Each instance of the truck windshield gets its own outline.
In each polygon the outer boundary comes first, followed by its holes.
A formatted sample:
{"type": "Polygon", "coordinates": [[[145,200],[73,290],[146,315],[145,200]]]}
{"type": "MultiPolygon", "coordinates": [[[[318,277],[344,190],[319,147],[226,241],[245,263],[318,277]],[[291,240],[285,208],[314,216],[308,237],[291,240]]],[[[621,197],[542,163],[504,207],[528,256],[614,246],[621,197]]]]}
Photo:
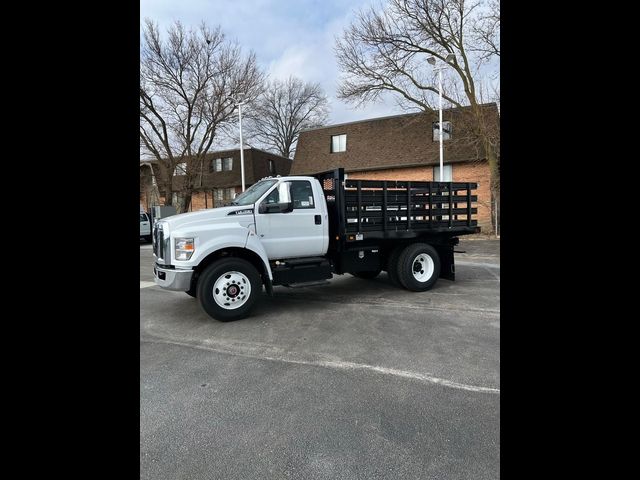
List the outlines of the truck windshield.
{"type": "Polygon", "coordinates": [[[229,205],[248,205],[253,204],[267,191],[278,181],[274,179],[266,179],[258,182],[237,196],[229,205]]]}

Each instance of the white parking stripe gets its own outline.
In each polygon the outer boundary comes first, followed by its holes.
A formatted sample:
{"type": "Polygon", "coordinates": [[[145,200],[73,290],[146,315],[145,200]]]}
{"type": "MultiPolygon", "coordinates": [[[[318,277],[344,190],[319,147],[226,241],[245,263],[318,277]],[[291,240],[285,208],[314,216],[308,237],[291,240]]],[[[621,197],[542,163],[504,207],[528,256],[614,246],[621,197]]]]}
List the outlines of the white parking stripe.
{"type": "Polygon", "coordinates": [[[213,342],[205,339],[206,345],[189,343],[155,337],[151,339],[141,339],[141,342],[167,344],[240,356],[265,360],[343,370],[366,370],[385,375],[389,375],[407,378],[423,382],[441,385],[446,387],[474,392],[496,394],[500,394],[499,388],[470,385],[436,377],[426,374],[378,366],[345,361],[317,360],[310,360],[302,358],[297,352],[291,351],[281,354],[272,351],[271,355],[258,353],[253,346],[245,346],[238,344],[226,345],[222,342],[213,342]]]}
{"type": "Polygon", "coordinates": [[[155,283],[155,282],[144,281],[140,281],[140,289],[145,288],[146,288],[157,285],[155,283]]]}
{"type": "Polygon", "coordinates": [[[495,278],[496,278],[497,281],[500,282],[500,277],[493,272],[490,268],[484,267],[487,272],[495,278]]]}
{"type": "Polygon", "coordinates": [[[456,261],[455,264],[458,265],[471,266],[475,266],[489,268],[500,269],[500,264],[484,263],[469,262],[463,261],[456,261]]]}

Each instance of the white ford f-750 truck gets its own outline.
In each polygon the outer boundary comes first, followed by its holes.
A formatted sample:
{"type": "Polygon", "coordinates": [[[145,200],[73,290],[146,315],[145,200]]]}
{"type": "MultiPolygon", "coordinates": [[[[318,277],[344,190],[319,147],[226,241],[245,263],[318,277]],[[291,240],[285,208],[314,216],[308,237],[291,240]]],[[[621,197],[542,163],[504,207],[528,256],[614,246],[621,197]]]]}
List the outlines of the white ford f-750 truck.
{"type": "Polygon", "coordinates": [[[262,179],[234,199],[228,206],[172,216],[157,222],[153,230],[154,276],[157,284],[165,289],[183,291],[197,298],[205,312],[215,319],[223,321],[239,319],[247,316],[264,286],[267,294],[272,295],[274,285],[297,286],[324,283],[335,274],[348,273],[367,280],[386,270],[392,283],[412,291],[429,290],[440,277],[454,281],[454,247],[458,242],[458,236],[480,232],[473,217],[477,210],[472,204],[478,200],[471,192],[478,187],[476,183],[353,180],[344,178],[344,169],[338,169],[313,176],[273,177],[262,179]]]}

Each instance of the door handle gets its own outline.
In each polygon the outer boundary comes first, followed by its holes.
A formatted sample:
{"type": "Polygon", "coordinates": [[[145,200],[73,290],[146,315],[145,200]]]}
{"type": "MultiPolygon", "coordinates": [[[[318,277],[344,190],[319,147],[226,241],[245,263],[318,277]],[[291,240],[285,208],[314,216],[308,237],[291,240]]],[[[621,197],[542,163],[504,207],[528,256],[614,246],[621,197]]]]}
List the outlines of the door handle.
{"type": "Polygon", "coordinates": [[[321,223],[321,215],[315,215],[315,223],[316,225],[320,225],[321,223]]]}

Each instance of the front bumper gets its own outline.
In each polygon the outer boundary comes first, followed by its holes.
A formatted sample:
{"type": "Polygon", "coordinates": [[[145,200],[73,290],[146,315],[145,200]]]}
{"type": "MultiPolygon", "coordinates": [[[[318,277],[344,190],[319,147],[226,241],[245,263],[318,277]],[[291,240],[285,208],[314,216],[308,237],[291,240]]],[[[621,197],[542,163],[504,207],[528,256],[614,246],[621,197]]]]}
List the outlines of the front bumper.
{"type": "Polygon", "coordinates": [[[191,286],[191,279],[193,274],[193,270],[170,269],[162,267],[155,263],[153,270],[154,272],[154,279],[156,284],[164,289],[180,291],[188,291],[191,286]]]}

